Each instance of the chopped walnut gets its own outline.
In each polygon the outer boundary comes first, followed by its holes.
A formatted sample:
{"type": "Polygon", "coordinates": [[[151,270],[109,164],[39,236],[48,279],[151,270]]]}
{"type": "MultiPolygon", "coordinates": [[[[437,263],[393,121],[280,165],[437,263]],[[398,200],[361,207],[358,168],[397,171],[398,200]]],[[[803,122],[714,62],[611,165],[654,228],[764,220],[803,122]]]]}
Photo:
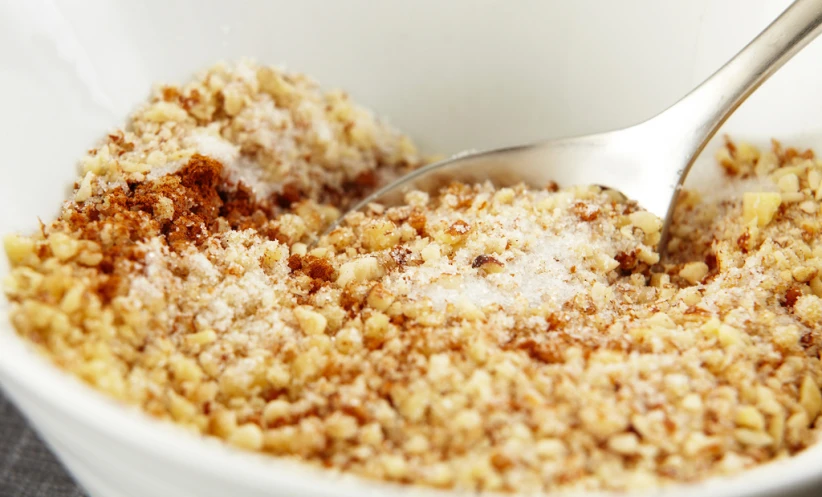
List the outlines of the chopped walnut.
{"type": "Polygon", "coordinates": [[[16,332],[61,367],[97,389],[152,416],[239,447],[377,479],[473,492],[625,491],[702,480],[795,454],[816,442],[821,433],[822,269],[822,165],[812,153],[774,144],[770,151],[728,140],[716,155],[730,192],[681,192],[665,256],[660,255],[661,220],[614,190],[596,186],[528,188],[455,183],[435,192],[410,191],[399,206],[376,205],[351,215],[327,237],[319,234],[349,205],[388,180],[423,164],[412,143],[340,91],[324,91],[308,76],[243,62],[234,66],[216,65],[183,86],[160,86],[126,124],[83,158],[75,192],[58,217],[31,236],[8,235],[2,240],[12,269],[3,282],[16,332]]]}
{"type": "Polygon", "coordinates": [[[472,263],[472,268],[480,269],[487,273],[498,273],[504,270],[504,264],[494,257],[487,255],[478,255],[472,263]]]}

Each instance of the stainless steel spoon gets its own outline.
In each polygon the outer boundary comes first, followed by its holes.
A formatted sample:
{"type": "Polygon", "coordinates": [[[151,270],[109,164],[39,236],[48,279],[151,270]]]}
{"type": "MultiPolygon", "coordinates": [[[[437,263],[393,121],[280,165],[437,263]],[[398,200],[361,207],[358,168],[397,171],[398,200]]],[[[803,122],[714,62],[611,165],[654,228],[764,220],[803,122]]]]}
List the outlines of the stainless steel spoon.
{"type": "MultiPolygon", "coordinates": [[[[480,182],[488,180],[498,186],[508,186],[522,182],[542,187],[552,180],[561,186],[597,184],[618,190],[664,220],[660,250],[664,250],[676,195],[696,158],[720,126],[756,88],[822,31],[822,0],[797,0],[733,58],[704,82],[674,105],[652,119],[624,129],[581,137],[556,139],[538,143],[462,155],[423,167],[378,190],[348,211],[356,211],[374,202],[390,205],[400,201],[405,193],[414,189],[431,191],[450,181],[480,182]]],[[[333,231],[344,215],[325,232],[333,231]]]]}

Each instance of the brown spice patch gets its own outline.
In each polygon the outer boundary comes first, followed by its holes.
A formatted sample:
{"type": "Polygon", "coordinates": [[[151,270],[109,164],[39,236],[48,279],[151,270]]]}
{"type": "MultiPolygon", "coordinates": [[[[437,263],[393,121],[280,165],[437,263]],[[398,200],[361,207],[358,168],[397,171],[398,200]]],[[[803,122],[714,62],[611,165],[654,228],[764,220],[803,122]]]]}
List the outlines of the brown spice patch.
{"type": "Polygon", "coordinates": [[[180,95],[178,89],[174,87],[166,86],[162,88],[162,99],[167,102],[175,101],[180,95]]]}
{"type": "Polygon", "coordinates": [[[635,268],[636,268],[638,261],[637,251],[635,250],[630,253],[622,252],[617,253],[614,258],[619,263],[619,267],[621,271],[625,272],[629,272],[635,268]]]}
{"type": "Polygon", "coordinates": [[[814,159],[814,154],[813,150],[807,149],[800,153],[796,148],[790,147],[784,151],[784,153],[781,158],[784,162],[789,163],[794,159],[798,157],[802,159],[814,159]]]}
{"type": "Polygon", "coordinates": [[[283,208],[290,208],[295,203],[302,199],[302,195],[299,188],[295,185],[290,183],[284,185],[281,192],[276,196],[278,205],[283,208]]]}
{"type": "Polygon", "coordinates": [[[731,139],[730,137],[726,136],[725,137],[725,145],[729,152],[732,158],[736,156],[737,148],[735,144],[731,139]]]}
{"type": "Polygon", "coordinates": [[[144,253],[137,243],[160,236],[172,251],[180,252],[190,245],[200,246],[214,230],[217,218],[224,217],[236,229],[261,228],[267,220],[267,213],[273,213],[272,208],[265,203],[258,202],[246,186],[228,183],[223,177],[221,164],[217,160],[195,154],[177,173],[110,191],[101,202],[86,202],[71,210],[67,210],[62,219],[80,239],[94,242],[100,246],[103,258],[98,266],[103,274],[115,275],[98,284],[103,298],[110,299],[120,294],[122,277],[130,273],[133,264],[143,259],[144,253]]]}
{"type": "Polygon", "coordinates": [[[124,282],[122,277],[118,275],[110,275],[102,278],[100,282],[97,284],[96,291],[104,303],[105,302],[110,302],[112,299],[120,294],[120,289],[124,282]]]}
{"type": "Polygon", "coordinates": [[[292,254],[288,259],[288,265],[292,272],[302,269],[302,257],[298,254],[292,254]]]}
{"type": "Polygon", "coordinates": [[[325,281],[331,281],[334,273],[334,269],[328,258],[321,258],[309,255],[303,261],[303,269],[306,273],[308,275],[313,278],[325,281]]]}
{"type": "Polygon", "coordinates": [[[567,323],[567,318],[557,313],[550,313],[546,318],[546,322],[548,326],[548,331],[553,331],[563,328],[567,323]]]}
{"type": "Polygon", "coordinates": [[[361,307],[362,301],[363,299],[352,293],[350,289],[346,287],[343,291],[340,296],[340,306],[344,309],[350,312],[354,312],[361,307]]]}
{"type": "Polygon", "coordinates": [[[326,192],[327,196],[322,199],[336,206],[347,206],[364,197],[376,188],[380,183],[378,175],[372,170],[366,170],[357,175],[355,178],[344,183],[341,191],[330,190],[326,192]]]}
{"type": "Polygon", "coordinates": [[[495,451],[491,456],[490,461],[494,468],[500,471],[504,471],[514,466],[514,462],[507,456],[503,452],[499,451],[495,451]]]}
{"type": "Polygon", "coordinates": [[[309,255],[301,256],[297,254],[293,254],[288,259],[288,265],[292,273],[300,271],[312,279],[311,294],[327,283],[334,280],[334,268],[330,261],[326,258],[309,255]]]}
{"type": "Polygon", "coordinates": [[[781,304],[785,307],[792,308],[795,304],[798,299],[802,294],[802,292],[800,288],[796,286],[792,286],[787,290],[784,298],[781,304]]]}
{"type": "Polygon", "coordinates": [[[814,343],[814,339],[813,332],[808,332],[804,333],[800,339],[800,343],[805,350],[810,349],[814,343]]]}
{"type": "Polygon", "coordinates": [[[119,130],[115,133],[109,134],[108,136],[111,143],[117,145],[119,149],[118,152],[118,156],[120,156],[127,152],[134,150],[135,145],[131,142],[127,142],[126,143],[124,133],[119,130]]]}
{"type": "Polygon", "coordinates": [[[736,241],[736,245],[743,253],[747,254],[749,250],[748,246],[750,239],[750,234],[747,230],[739,236],[736,241]]]}
{"type": "Polygon", "coordinates": [[[331,263],[327,258],[323,258],[310,255],[306,255],[301,262],[302,269],[309,277],[325,281],[331,281],[334,273],[334,269],[331,263]]]}
{"type": "Polygon", "coordinates": [[[716,254],[712,253],[708,253],[705,257],[705,262],[709,269],[709,271],[714,271],[718,266],[718,260],[716,254]]]}
{"type": "Polygon", "coordinates": [[[200,102],[202,97],[200,93],[197,89],[192,89],[187,95],[179,97],[179,102],[181,107],[187,111],[189,111],[200,102]]]}
{"type": "Polygon", "coordinates": [[[378,179],[376,173],[372,170],[368,170],[361,173],[353,180],[353,184],[362,189],[371,189],[375,188],[378,184],[378,179]]]}
{"type": "Polygon", "coordinates": [[[589,205],[583,202],[577,202],[572,206],[572,210],[575,215],[581,220],[586,222],[590,222],[596,220],[600,214],[600,212],[598,208],[591,209],[589,205]]]}
{"type": "Polygon", "coordinates": [[[421,213],[419,209],[416,209],[412,211],[407,220],[410,226],[416,230],[419,236],[425,236],[425,230],[427,219],[425,215],[421,213]]]}
{"type": "Polygon", "coordinates": [[[703,308],[696,306],[689,306],[685,311],[686,316],[687,315],[695,315],[710,316],[711,312],[703,308]]]}
{"type": "Polygon", "coordinates": [[[259,223],[255,222],[252,218],[256,212],[259,212],[263,204],[259,203],[250,189],[244,183],[239,183],[233,190],[229,191],[222,189],[219,192],[222,203],[219,209],[219,215],[225,218],[233,229],[248,229],[259,223]]]}
{"type": "Polygon", "coordinates": [[[562,347],[555,341],[541,341],[539,342],[532,338],[528,338],[516,344],[516,348],[524,351],[532,358],[545,363],[560,363],[564,361],[562,347]]]}
{"type": "Polygon", "coordinates": [[[460,210],[461,209],[466,209],[472,206],[475,196],[470,193],[464,193],[459,195],[457,201],[456,209],[460,210]]]}

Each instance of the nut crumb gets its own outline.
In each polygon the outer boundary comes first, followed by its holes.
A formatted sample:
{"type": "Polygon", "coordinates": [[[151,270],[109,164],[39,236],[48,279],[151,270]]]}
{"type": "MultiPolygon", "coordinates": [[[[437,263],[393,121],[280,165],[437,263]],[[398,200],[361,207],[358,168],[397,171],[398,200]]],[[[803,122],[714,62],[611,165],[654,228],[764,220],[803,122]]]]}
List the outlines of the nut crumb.
{"type": "Polygon", "coordinates": [[[318,236],[347,206],[392,178],[424,164],[410,139],[389,128],[341,91],[324,91],[307,76],[245,62],[214,66],[183,86],[161,86],[120,131],[114,132],[83,158],[75,192],[58,217],[32,236],[8,235],[3,239],[11,270],[4,285],[15,330],[60,366],[93,387],[148,414],[246,450],[261,451],[376,479],[465,491],[554,492],[581,490],[623,491],[701,480],[794,454],[814,443],[820,435],[822,322],[822,245],[819,241],[822,168],[812,153],[774,143],[770,151],[727,140],[716,159],[734,186],[750,178],[770,182],[771,191],[745,191],[717,201],[685,190],[678,201],[666,257],[658,252],[662,221],[619,193],[603,187],[449,185],[437,193],[409,192],[401,206],[376,205],[350,216],[327,237],[318,236]]]}

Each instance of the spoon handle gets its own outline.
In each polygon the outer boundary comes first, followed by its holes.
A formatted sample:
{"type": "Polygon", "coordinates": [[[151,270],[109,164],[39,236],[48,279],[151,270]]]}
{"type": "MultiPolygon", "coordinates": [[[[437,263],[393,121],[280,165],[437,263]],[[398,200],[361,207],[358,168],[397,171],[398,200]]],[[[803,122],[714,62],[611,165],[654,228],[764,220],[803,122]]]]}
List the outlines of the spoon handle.
{"type": "Polygon", "coordinates": [[[686,173],[709,139],[746,98],[785,63],[822,32],[822,0],[796,0],[763,31],[734,57],[696,88],[659,117],[667,120],[667,129],[682,137],[684,150],[693,152],[686,162],[686,173]]]}

